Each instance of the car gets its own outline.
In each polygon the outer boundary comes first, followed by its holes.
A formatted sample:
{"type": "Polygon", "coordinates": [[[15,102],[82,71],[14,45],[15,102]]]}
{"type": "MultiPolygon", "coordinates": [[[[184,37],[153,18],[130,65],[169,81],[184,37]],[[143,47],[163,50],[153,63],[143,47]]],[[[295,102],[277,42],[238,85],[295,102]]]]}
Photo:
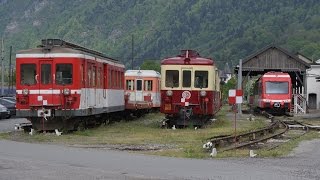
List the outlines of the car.
{"type": "Polygon", "coordinates": [[[15,116],[16,114],[16,98],[14,97],[0,97],[0,104],[4,106],[10,111],[10,115],[11,115],[15,116]]]}
{"type": "Polygon", "coordinates": [[[0,119],[7,118],[5,119],[9,119],[11,117],[10,112],[6,107],[0,104],[0,119]]]}

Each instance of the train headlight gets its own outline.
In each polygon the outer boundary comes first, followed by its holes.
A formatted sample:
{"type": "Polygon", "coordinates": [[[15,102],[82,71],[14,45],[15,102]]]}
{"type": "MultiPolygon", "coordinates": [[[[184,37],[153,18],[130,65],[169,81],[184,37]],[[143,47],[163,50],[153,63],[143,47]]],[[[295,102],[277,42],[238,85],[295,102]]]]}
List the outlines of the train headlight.
{"type": "Polygon", "coordinates": [[[23,89],[22,92],[22,94],[26,96],[27,95],[29,94],[29,90],[27,89],[23,89]]]}
{"type": "Polygon", "coordinates": [[[173,94],[174,93],[170,90],[166,91],[166,93],[167,96],[172,96],[173,94]]]}
{"type": "Polygon", "coordinates": [[[204,90],[200,91],[200,96],[202,96],[202,97],[206,96],[207,92],[206,94],[206,91],[202,91],[204,90]]]}
{"type": "Polygon", "coordinates": [[[70,95],[70,89],[66,88],[63,90],[63,94],[66,95],[70,95]]]}

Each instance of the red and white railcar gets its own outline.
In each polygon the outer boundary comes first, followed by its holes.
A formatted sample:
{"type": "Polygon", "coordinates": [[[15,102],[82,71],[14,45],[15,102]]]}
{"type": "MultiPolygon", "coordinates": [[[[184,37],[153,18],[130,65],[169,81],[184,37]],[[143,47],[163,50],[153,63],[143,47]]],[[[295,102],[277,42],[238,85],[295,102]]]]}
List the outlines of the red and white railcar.
{"type": "MultiPolygon", "coordinates": [[[[161,76],[159,72],[152,70],[127,70],[125,73],[125,77],[126,89],[125,93],[126,99],[126,109],[147,111],[153,108],[159,108],[160,106],[161,101],[160,90],[160,80],[161,76]]],[[[136,111],[136,113],[141,113],[138,111],[136,111]]]]}
{"type": "Polygon", "coordinates": [[[17,100],[16,105],[17,116],[22,117],[26,117],[32,121],[33,128],[40,130],[65,129],[74,129],[82,124],[86,124],[96,120],[105,121],[101,115],[110,115],[115,112],[122,111],[125,109],[124,95],[124,65],[120,62],[95,51],[57,39],[42,40],[42,44],[37,48],[19,51],[16,56],[16,70],[17,74],[16,81],[16,96],[17,100]]]}
{"type": "Polygon", "coordinates": [[[292,83],[290,75],[288,73],[278,72],[268,72],[263,75],[258,79],[254,85],[253,94],[252,98],[250,103],[253,104],[254,108],[259,108],[259,109],[267,111],[271,113],[277,113],[275,114],[281,113],[290,112],[291,105],[292,101],[292,83]]]}
{"type": "Polygon", "coordinates": [[[161,87],[161,112],[166,115],[167,122],[171,125],[194,125],[199,126],[203,125],[219,111],[221,106],[220,81],[217,68],[212,59],[201,57],[198,52],[191,50],[183,50],[180,55],[162,60],[161,65],[161,72],[162,76],[161,87]]]}

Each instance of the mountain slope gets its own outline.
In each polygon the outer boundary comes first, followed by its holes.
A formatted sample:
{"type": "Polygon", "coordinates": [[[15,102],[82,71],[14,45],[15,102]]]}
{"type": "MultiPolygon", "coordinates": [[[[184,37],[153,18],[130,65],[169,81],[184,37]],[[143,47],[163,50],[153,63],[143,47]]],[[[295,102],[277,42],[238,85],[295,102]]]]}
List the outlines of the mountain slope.
{"type": "Polygon", "coordinates": [[[15,50],[35,47],[44,38],[59,38],[103,52],[110,56],[121,60],[131,67],[132,41],[133,36],[134,67],[138,66],[146,59],[158,60],[165,57],[175,55],[182,49],[197,49],[201,55],[212,57],[217,61],[221,68],[227,61],[235,66],[240,58],[244,58],[259,49],[272,43],[276,44],[293,52],[300,52],[313,59],[320,59],[320,33],[318,33],[320,26],[320,15],[318,11],[320,7],[320,2],[316,0],[302,1],[298,0],[282,1],[271,0],[266,2],[262,0],[247,0],[243,1],[231,0],[226,1],[222,0],[135,0],[94,0],[90,1],[80,0],[65,1],[61,0],[50,1],[46,0],[0,0],[0,32],[5,40],[5,47],[13,46],[15,50]]]}

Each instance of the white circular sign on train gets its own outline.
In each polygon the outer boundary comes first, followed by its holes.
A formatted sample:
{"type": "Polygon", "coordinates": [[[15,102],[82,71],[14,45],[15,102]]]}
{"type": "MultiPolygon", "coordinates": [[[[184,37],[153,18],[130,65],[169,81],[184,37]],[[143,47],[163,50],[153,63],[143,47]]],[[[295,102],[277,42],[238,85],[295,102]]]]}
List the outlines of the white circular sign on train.
{"type": "Polygon", "coordinates": [[[189,99],[191,97],[191,93],[189,91],[185,91],[182,93],[182,97],[186,99],[189,99]]]}

